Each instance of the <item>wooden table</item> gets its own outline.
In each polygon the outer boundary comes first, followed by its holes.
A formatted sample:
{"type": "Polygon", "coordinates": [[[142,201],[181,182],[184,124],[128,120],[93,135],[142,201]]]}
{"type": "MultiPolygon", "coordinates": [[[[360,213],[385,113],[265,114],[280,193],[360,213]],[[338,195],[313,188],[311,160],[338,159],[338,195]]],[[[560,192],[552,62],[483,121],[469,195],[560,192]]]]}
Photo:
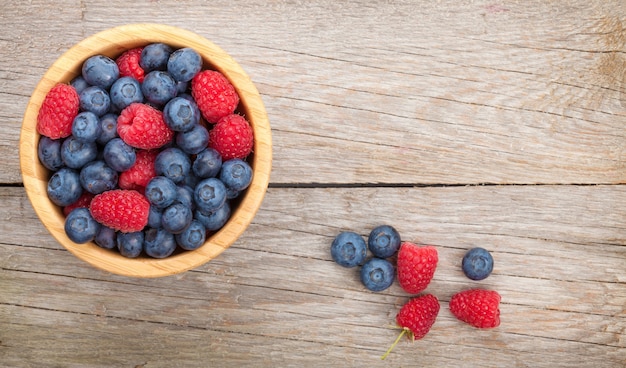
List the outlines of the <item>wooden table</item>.
{"type": "Polygon", "coordinates": [[[0,157],[4,158],[0,178],[0,367],[357,367],[625,367],[626,355],[626,4],[623,0],[505,1],[178,1],[3,0],[0,4],[0,157]],[[135,22],[158,22],[186,28],[207,37],[234,57],[257,85],[271,119],[274,147],[272,180],[259,214],[242,237],[217,259],[184,274],[158,279],[133,279],[105,273],[72,256],[49,235],[34,213],[22,187],[17,149],[22,116],[31,93],[48,66],[74,43],[105,28],[135,22]],[[428,291],[441,299],[441,311],[429,335],[413,343],[404,339],[384,362],[379,359],[398,335],[394,325],[396,312],[410,297],[396,284],[381,293],[368,292],[360,283],[357,270],[339,267],[330,259],[330,242],[342,229],[367,235],[374,226],[385,223],[396,227],[404,240],[436,245],[441,260],[428,291]],[[502,324],[494,330],[477,330],[456,320],[447,309],[452,294],[475,286],[496,290],[502,295],[502,324]],[[484,281],[471,281],[461,273],[460,262],[465,250],[475,246],[487,247],[495,258],[495,272],[484,281]]]}

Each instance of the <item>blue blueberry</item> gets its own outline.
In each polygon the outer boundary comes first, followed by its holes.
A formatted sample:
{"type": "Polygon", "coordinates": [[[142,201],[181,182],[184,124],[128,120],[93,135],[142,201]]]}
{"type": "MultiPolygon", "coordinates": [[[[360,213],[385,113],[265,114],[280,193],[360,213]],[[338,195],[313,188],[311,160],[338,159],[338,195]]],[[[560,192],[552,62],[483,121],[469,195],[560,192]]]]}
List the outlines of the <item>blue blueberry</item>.
{"type": "Polygon", "coordinates": [[[118,180],[118,172],[107,165],[104,161],[96,160],[85,165],[80,172],[80,182],[83,189],[93,194],[99,194],[112,189],[116,188],[118,180]]]}
{"type": "Polygon", "coordinates": [[[141,86],[141,90],[146,100],[157,106],[162,106],[177,95],[177,89],[176,82],[168,73],[161,71],[153,71],[144,76],[144,80],[141,86]]]}
{"type": "Polygon", "coordinates": [[[200,211],[209,214],[223,206],[226,201],[226,188],[220,180],[216,178],[209,178],[201,181],[198,184],[194,189],[194,199],[196,203],[196,208],[200,211]]]}
{"type": "Polygon", "coordinates": [[[123,233],[121,232],[117,234],[116,240],[118,249],[121,255],[128,258],[134,258],[138,257],[141,253],[143,249],[144,238],[144,234],[141,230],[137,232],[123,233]]]}
{"type": "Polygon", "coordinates": [[[209,141],[209,132],[203,125],[197,124],[190,130],[185,132],[179,132],[176,136],[176,143],[181,150],[188,154],[193,155],[197,154],[204,150],[207,146],[209,141]]]}
{"type": "Polygon", "coordinates": [[[54,140],[49,138],[42,135],[38,143],[38,157],[41,163],[49,170],[56,171],[65,165],[61,157],[61,150],[62,140],[60,139],[54,140]]]}
{"type": "Polygon", "coordinates": [[[119,172],[124,172],[131,168],[134,164],[136,160],[136,152],[134,148],[126,143],[120,138],[113,138],[104,146],[103,153],[104,161],[113,169],[119,172]]]}
{"type": "Polygon", "coordinates": [[[245,189],[250,185],[252,178],[252,170],[250,166],[246,161],[239,159],[231,159],[223,163],[220,175],[220,179],[225,185],[225,186],[233,191],[241,191],[245,189]]]}
{"type": "Polygon", "coordinates": [[[400,236],[396,229],[388,225],[379,225],[370,232],[368,239],[368,247],[375,257],[382,258],[388,258],[394,255],[399,249],[401,241],[400,236]]]}
{"type": "Polygon", "coordinates": [[[225,202],[221,207],[214,211],[210,213],[206,213],[199,210],[196,210],[194,214],[194,218],[201,222],[204,226],[207,231],[216,231],[222,228],[226,223],[230,217],[231,213],[231,207],[229,202],[225,202]]]}
{"type": "Polygon", "coordinates": [[[97,144],[94,142],[83,142],[71,136],[65,139],[61,147],[61,156],[63,161],[66,166],[75,169],[79,169],[89,162],[93,161],[97,158],[98,152],[97,144]]]}
{"type": "Polygon", "coordinates": [[[166,70],[168,61],[171,54],[173,50],[169,45],[162,43],[155,43],[147,45],[143,49],[141,55],[139,64],[146,73],[156,70],[166,70]]]}
{"type": "Polygon", "coordinates": [[[103,116],[100,119],[101,133],[97,140],[97,143],[104,145],[112,139],[118,137],[117,128],[117,121],[118,115],[113,113],[108,113],[103,116]]]}
{"type": "Polygon", "coordinates": [[[157,156],[155,160],[155,170],[157,175],[161,175],[167,177],[176,183],[182,183],[189,172],[191,168],[191,161],[188,155],[178,148],[171,147],[163,150],[157,156]]]}
{"type": "Polygon", "coordinates": [[[391,286],[395,278],[395,270],[393,265],[385,259],[377,258],[376,257],[369,260],[361,267],[360,274],[361,281],[366,288],[376,292],[384,290],[391,286]]]}
{"type": "Polygon", "coordinates": [[[165,258],[171,255],[175,251],[177,244],[173,234],[163,229],[156,229],[152,228],[145,231],[144,238],[144,250],[147,255],[154,258],[165,258]]]}
{"type": "Polygon", "coordinates": [[[79,173],[71,168],[64,167],[54,173],[50,178],[47,185],[47,193],[50,200],[57,205],[63,207],[71,204],[77,201],[82,194],[83,190],[80,183],[79,173]]]}
{"type": "Polygon", "coordinates": [[[182,48],[173,52],[169,57],[167,65],[167,70],[175,80],[186,82],[191,80],[202,68],[202,58],[196,51],[190,48],[182,48]]]}
{"type": "Polygon", "coordinates": [[[199,153],[198,153],[193,163],[192,170],[195,175],[200,178],[207,178],[216,177],[220,171],[222,164],[222,160],[221,156],[219,152],[212,148],[207,148],[199,153]]]}
{"type": "Polygon", "coordinates": [[[135,79],[131,77],[121,77],[112,84],[110,91],[110,95],[111,103],[117,110],[121,111],[132,103],[138,102],[139,103],[143,102],[144,97],[141,88],[141,84],[135,79]]]}
{"type": "Polygon", "coordinates": [[[99,117],[95,114],[89,111],[85,111],[76,115],[73,121],[72,126],[72,135],[77,139],[81,141],[88,142],[95,142],[101,134],[101,127],[99,117]]]}
{"type": "Polygon", "coordinates": [[[163,107],[163,114],[164,120],[170,129],[177,132],[184,132],[190,130],[199,123],[201,114],[195,101],[180,97],[174,97],[163,107]]]}
{"type": "Polygon", "coordinates": [[[200,221],[193,219],[188,227],[184,231],[179,234],[175,234],[175,239],[177,243],[182,249],[189,250],[193,250],[197,249],[205,243],[206,237],[206,229],[200,221]]]}
{"type": "Polygon", "coordinates": [[[79,96],[80,100],[80,106],[81,110],[85,111],[89,111],[93,113],[99,117],[104,115],[109,111],[111,104],[110,97],[106,90],[100,87],[96,86],[90,86],[85,89],[81,92],[79,96]]]}
{"type": "Polygon", "coordinates": [[[494,261],[492,256],[489,251],[481,247],[477,247],[469,250],[464,256],[462,260],[462,270],[467,277],[473,280],[482,280],[489,276],[493,269],[494,265],[494,261]]]}
{"type": "Polygon", "coordinates": [[[331,245],[331,255],[334,261],[340,265],[347,268],[355,267],[364,263],[367,255],[367,246],[365,240],[357,233],[349,231],[345,231],[338,234],[334,239],[331,245]]]}
{"type": "Polygon", "coordinates": [[[101,87],[107,91],[111,86],[119,77],[119,69],[115,61],[108,57],[103,55],[96,55],[89,58],[83,63],[82,70],[82,76],[89,85],[101,87]]]}
{"type": "Polygon", "coordinates": [[[76,91],[79,95],[85,89],[90,86],[84,78],[81,75],[71,80],[70,84],[76,91]]]}
{"type": "Polygon", "coordinates": [[[89,242],[93,240],[100,229],[100,224],[92,218],[90,211],[86,208],[76,208],[69,213],[65,220],[64,229],[68,237],[75,243],[81,244],[89,242]]]}
{"type": "Polygon", "coordinates": [[[170,179],[163,176],[156,176],[149,181],[145,189],[145,195],[149,202],[155,207],[159,209],[164,209],[172,204],[176,200],[178,192],[176,184],[170,179]]]}
{"type": "Polygon", "coordinates": [[[177,91],[177,96],[182,94],[186,94],[189,90],[189,86],[190,82],[187,82],[177,81],[176,85],[177,91]]]}
{"type": "Polygon", "coordinates": [[[186,206],[193,210],[195,209],[195,202],[193,197],[194,195],[194,189],[189,186],[180,183],[177,187],[177,197],[175,202],[181,203],[186,206]]]}
{"type": "Polygon", "coordinates": [[[176,202],[163,210],[161,222],[163,228],[169,232],[173,234],[178,234],[185,230],[190,223],[193,218],[193,214],[190,208],[186,206],[181,203],[176,202]]]}
{"type": "Polygon", "coordinates": [[[162,209],[160,209],[153,205],[151,205],[149,211],[148,223],[147,226],[151,228],[161,228],[162,209]]]}
{"type": "Polygon", "coordinates": [[[95,236],[94,241],[99,247],[106,249],[112,249],[116,248],[117,244],[116,239],[117,234],[115,230],[106,226],[100,226],[99,230],[95,236]]]}

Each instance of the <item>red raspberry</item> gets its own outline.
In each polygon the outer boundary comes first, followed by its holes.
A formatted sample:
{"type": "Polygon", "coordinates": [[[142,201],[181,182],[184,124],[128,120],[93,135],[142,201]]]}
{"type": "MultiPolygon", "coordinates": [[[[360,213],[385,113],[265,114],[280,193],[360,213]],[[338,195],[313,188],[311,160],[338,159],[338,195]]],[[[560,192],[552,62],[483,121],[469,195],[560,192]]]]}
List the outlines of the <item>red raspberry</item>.
{"type": "Polygon", "coordinates": [[[407,292],[413,294],[417,294],[426,289],[432,279],[438,263],[438,253],[435,247],[431,246],[419,246],[409,242],[403,242],[400,247],[397,260],[397,270],[399,285],[407,292]]]}
{"type": "Polygon", "coordinates": [[[408,336],[412,341],[423,338],[430,330],[435,321],[440,309],[440,305],[438,300],[433,294],[427,294],[422,296],[411,299],[402,307],[396,317],[396,323],[404,329],[390,348],[381,358],[384,359],[390,352],[404,334],[408,334],[408,336]]]}
{"type": "Polygon", "coordinates": [[[91,202],[90,207],[90,211],[94,219],[100,223],[106,226],[122,232],[135,232],[140,231],[147,225],[150,205],[148,200],[141,194],[138,191],[130,190],[117,189],[104,192],[95,196],[91,202]]]}
{"type": "Polygon", "coordinates": [[[75,202],[67,206],[63,207],[63,212],[65,216],[69,215],[69,213],[73,210],[77,208],[88,208],[92,199],[95,195],[91,193],[84,190],[80,198],[75,202]]]}
{"type": "Polygon", "coordinates": [[[138,192],[143,193],[146,186],[151,179],[156,176],[156,173],[154,163],[158,154],[158,150],[138,150],[136,153],[136,160],[134,164],[130,169],[119,174],[118,184],[121,189],[137,190],[138,192]]]}
{"type": "Polygon", "coordinates": [[[209,132],[209,146],[220,153],[223,161],[235,158],[243,159],[249,155],[253,147],[253,132],[250,125],[243,116],[236,114],[231,114],[220,119],[209,132]]]}
{"type": "Polygon", "coordinates": [[[145,74],[139,63],[143,49],[141,46],[137,48],[131,49],[125,52],[116,59],[119,70],[120,77],[130,76],[134,78],[141,83],[143,82],[145,74]]]}
{"type": "Polygon", "coordinates": [[[239,97],[234,87],[223,74],[212,70],[205,70],[200,72],[192,79],[191,84],[192,95],[196,102],[203,116],[209,123],[213,124],[219,121],[223,117],[233,113],[239,102],[239,97]]]}
{"type": "Polygon", "coordinates": [[[64,138],[71,135],[72,123],[79,111],[79,95],[73,87],[67,84],[58,83],[52,88],[45,97],[38,113],[37,122],[37,131],[42,135],[54,139],[64,138]]]}
{"type": "Polygon", "coordinates": [[[451,299],[449,303],[449,308],[452,314],[460,320],[478,328],[493,328],[499,326],[500,322],[500,314],[499,305],[501,298],[498,292],[490,290],[478,289],[472,289],[457,293],[451,299]]]}
{"type": "Polygon", "coordinates": [[[148,105],[140,103],[132,103],[122,111],[118,117],[117,124],[117,131],[121,139],[130,146],[141,149],[153,149],[161,147],[172,140],[174,133],[166,124],[163,117],[162,112],[148,105]]]}

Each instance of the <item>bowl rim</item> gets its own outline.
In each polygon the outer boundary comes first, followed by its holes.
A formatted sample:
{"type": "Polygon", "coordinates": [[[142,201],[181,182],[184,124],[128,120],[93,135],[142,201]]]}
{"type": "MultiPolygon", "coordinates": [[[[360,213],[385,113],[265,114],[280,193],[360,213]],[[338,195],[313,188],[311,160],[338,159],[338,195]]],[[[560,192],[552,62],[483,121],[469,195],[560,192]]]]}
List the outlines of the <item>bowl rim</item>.
{"type": "Polygon", "coordinates": [[[260,207],[268,187],[272,161],[272,139],[268,116],[258,90],[246,73],[232,57],[211,41],[191,31],[174,26],[154,23],[135,23],[106,29],[84,39],[70,48],[55,61],[44,74],[29,99],[22,123],[19,145],[20,169],[24,186],[31,205],[46,228],[59,243],[77,257],[97,268],[119,275],[145,278],[162,277],[177,274],[198,267],[215,258],[234,243],[250,224],[260,207]],[[206,66],[218,71],[231,81],[240,97],[239,109],[252,126],[254,134],[253,153],[248,157],[254,173],[251,184],[243,194],[237,207],[233,209],[230,219],[220,230],[210,235],[200,248],[190,251],[184,251],[166,258],[159,259],[142,256],[138,258],[126,258],[117,252],[99,247],[94,242],[75,244],[65,234],[62,210],[48,199],[46,190],[49,172],[39,161],[37,151],[39,136],[36,130],[37,114],[45,96],[52,87],[59,82],[68,83],[80,73],[80,67],[86,58],[95,54],[102,54],[114,58],[129,49],[155,42],[163,42],[175,48],[190,47],[200,53],[206,66]]]}

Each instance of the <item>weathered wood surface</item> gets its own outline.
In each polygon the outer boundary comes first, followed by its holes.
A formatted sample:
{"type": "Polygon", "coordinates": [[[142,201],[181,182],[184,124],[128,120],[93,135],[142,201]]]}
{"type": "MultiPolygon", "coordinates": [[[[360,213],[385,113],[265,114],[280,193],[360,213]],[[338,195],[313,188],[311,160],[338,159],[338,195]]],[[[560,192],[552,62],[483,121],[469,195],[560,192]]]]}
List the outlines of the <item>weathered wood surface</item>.
{"type": "Polygon", "coordinates": [[[626,129],[626,4],[622,1],[503,2],[481,1],[404,2],[400,1],[145,1],[4,1],[0,5],[0,156],[4,158],[0,182],[0,367],[408,366],[567,367],[626,367],[626,129]],[[273,126],[274,162],[270,188],[255,221],[236,244],[210,263],[184,274],[160,279],[129,279],[96,270],[65,251],[39,223],[22,189],[17,148],[21,119],[30,94],[48,66],[78,40],[112,26],[138,22],[159,22],[183,27],[205,36],[235,57],[260,90],[273,126]],[[415,343],[401,342],[385,362],[379,358],[399,332],[391,327],[399,307],[410,297],[396,285],[381,293],[370,293],[361,286],[355,271],[335,266],[327,252],[331,240],[340,230],[349,229],[364,234],[380,222],[394,225],[405,239],[437,245],[442,260],[428,291],[441,299],[442,310],[429,336],[415,343]],[[456,291],[479,285],[502,293],[502,326],[490,331],[474,330],[453,319],[446,303],[456,291]],[[480,283],[467,280],[458,269],[464,250],[479,244],[493,251],[496,262],[495,274],[480,283]]]}

